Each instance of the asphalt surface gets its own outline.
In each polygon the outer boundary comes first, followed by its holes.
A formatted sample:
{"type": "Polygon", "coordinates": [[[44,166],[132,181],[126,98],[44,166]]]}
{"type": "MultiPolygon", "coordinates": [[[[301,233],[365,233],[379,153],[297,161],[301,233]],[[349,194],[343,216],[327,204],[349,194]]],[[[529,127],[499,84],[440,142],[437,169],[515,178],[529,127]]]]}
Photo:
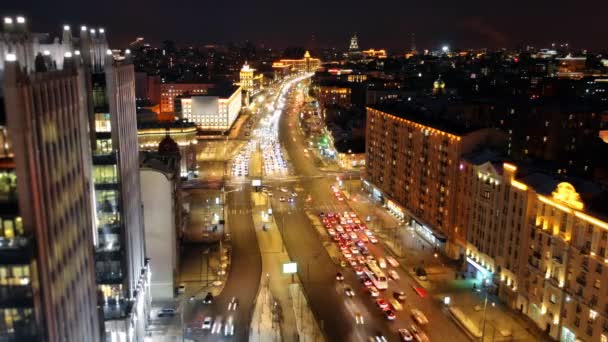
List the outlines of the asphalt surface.
{"type": "Polygon", "coordinates": [[[261,256],[251,215],[250,187],[242,184],[241,191],[227,192],[226,199],[228,205],[227,216],[231,241],[231,262],[226,283],[220,295],[214,299],[212,304],[203,304],[202,300],[205,294],[197,295],[195,301],[186,301],[184,313],[185,326],[191,328],[191,334],[186,333],[186,337],[198,341],[222,341],[226,340],[241,341],[248,341],[249,328],[261,275],[261,256]],[[233,317],[235,332],[234,336],[226,337],[220,334],[212,334],[208,331],[202,331],[201,324],[205,317],[211,317],[215,320],[220,319],[224,324],[229,316],[233,317]],[[228,311],[228,305],[233,297],[238,299],[239,304],[236,311],[228,311]]]}
{"type": "MultiPolygon", "coordinates": [[[[401,279],[389,281],[389,289],[381,292],[381,297],[389,299],[393,291],[404,290],[408,298],[402,311],[397,313],[397,318],[394,322],[387,321],[349,266],[342,270],[327,253],[322,243],[328,243],[313,227],[307,214],[331,211],[340,212],[350,210],[345,203],[337,200],[331,191],[330,186],[336,183],[335,176],[323,173],[312,155],[304,152],[306,144],[304,138],[297,129],[298,104],[288,101],[288,105],[280,120],[279,137],[297,177],[285,181],[279,180],[264,183],[274,184],[273,208],[288,252],[291,258],[297,262],[299,269],[298,273],[302,281],[311,307],[327,339],[331,341],[362,341],[380,333],[390,341],[398,341],[397,328],[408,328],[412,323],[409,310],[415,307],[421,309],[431,321],[426,331],[432,341],[469,341],[467,337],[431,298],[419,298],[412,289],[416,283],[402,270],[396,269],[401,279]],[[299,196],[295,204],[288,204],[277,200],[279,194],[275,191],[279,185],[298,192],[299,196]],[[357,292],[355,297],[349,298],[344,295],[344,284],[347,284],[357,292]],[[354,313],[362,314],[366,323],[358,326],[354,321],[354,313]],[[344,273],[345,279],[343,283],[337,282],[335,278],[338,271],[344,273]],[[304,199],[311,194],[312,201],[307,203],[304,199]]],[[[381,246],[368,244],[371,253],[376,256],[383,256],[387,253],[381,246]]]]}

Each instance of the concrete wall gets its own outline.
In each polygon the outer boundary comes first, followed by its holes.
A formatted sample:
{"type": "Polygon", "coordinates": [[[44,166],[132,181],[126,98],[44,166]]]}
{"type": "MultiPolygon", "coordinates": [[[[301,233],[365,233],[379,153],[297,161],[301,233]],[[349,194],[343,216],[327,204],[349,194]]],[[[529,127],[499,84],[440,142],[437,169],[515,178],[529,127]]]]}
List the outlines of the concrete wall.
{"type": "Polygon", "coordinates": [[[172,183],[163,173],[154,170],[140,169],[141,189],[144,209],[145,239],[146,250],[150,259],[151,277],[150,289],[153,301],[173,298],[176,285],[174,278],[177,267],[175,224],[174,205],[172,183]]]}

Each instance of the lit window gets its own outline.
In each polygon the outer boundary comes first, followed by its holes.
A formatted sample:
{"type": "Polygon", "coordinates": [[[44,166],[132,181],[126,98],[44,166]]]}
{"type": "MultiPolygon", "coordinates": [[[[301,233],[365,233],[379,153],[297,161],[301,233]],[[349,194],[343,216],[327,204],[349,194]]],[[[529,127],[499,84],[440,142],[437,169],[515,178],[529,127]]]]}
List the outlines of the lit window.
{"type": "Polygon", "coordinates": [[[590,310],[589,313],[589,318],[590,320],[594,320],[596,319],[598,314],[597,313],[596,311],[592,310],[590,310]]]}

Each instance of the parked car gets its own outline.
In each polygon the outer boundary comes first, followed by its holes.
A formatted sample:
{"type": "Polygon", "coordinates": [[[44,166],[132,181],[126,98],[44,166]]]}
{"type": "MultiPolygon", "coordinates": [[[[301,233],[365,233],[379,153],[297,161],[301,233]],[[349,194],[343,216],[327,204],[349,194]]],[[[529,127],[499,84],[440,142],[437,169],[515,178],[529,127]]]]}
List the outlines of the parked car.
{"type": "Polygon", "coordinates": [[[161,308],[158,313],[158,317],[170,317],[175,315],[176,314],[176,310],[172,308],[161,308]]]}
{"type": "Polygon", "coordinates": [[[406,296],[404,292],[405,291],[397,291],[393,292],[393,297],[398,300],[398,301],[403,302],[406,300],[406,296]]]}
{"type": "Polygon", "coordinates": [[[212,326],[213,319],[209,316],[208,316],[204,318],[202,325],[202,330],[210,330],[212,326]]]}

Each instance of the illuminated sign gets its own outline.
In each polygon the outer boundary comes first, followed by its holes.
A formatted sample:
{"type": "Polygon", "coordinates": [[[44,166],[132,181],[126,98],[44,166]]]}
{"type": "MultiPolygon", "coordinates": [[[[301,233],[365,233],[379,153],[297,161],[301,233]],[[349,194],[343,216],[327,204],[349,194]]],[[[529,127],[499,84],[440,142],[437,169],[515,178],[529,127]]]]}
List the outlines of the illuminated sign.
{"type": "Polygon", "coordinates": [[[584,205],[579,195],[571,184],[566,182],[558,183],[556,190],[552,194],[553,199],[561,202],[567,205],[572,208],[579,210],[583,209],[584,205]]]}
{"type": "Polygon", "coordinates": [[[251,183],[253,187],[254,185],[254,187],[257,186],[261,186],[261,180],[259,179],[253,179],[251,183]]]}
{"type": "Polygon", "coordinates": [[[282,265],[283,273],[284,274],[292,274],[297,273],[297,263],[293,262],[291,263],[285,263],[282,265]]]}

